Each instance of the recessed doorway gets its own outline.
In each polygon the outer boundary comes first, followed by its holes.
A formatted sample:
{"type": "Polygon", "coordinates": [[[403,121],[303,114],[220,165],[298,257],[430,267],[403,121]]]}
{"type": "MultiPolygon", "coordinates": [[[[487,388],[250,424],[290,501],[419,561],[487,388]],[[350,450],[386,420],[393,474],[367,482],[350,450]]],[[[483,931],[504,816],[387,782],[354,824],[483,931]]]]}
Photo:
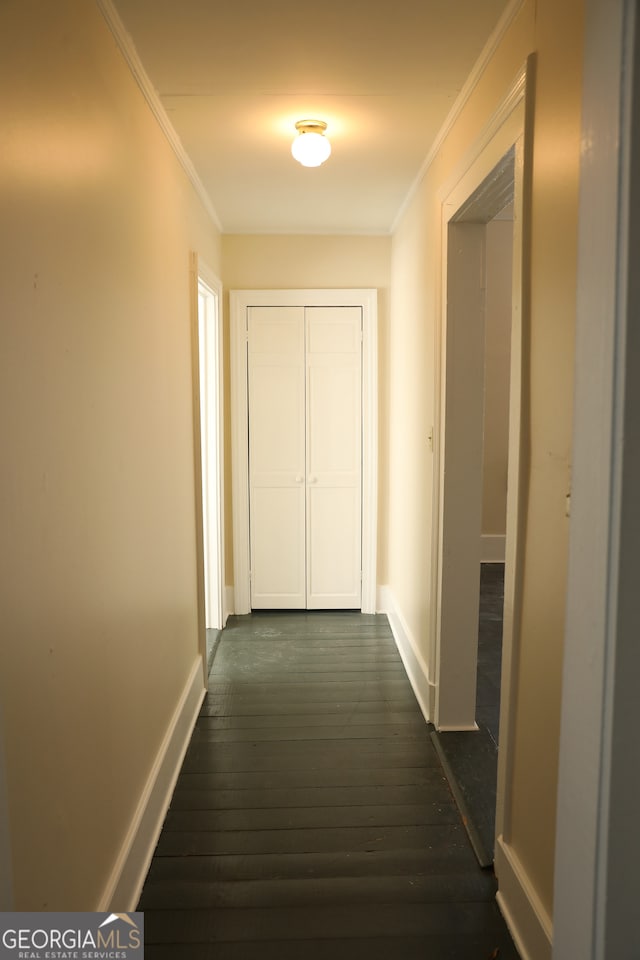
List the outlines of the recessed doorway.
{"type": "Polygon", "coordinates": [[[206,636],[206,662],[210,663],[218,637],[226,619],[224,606],[223,521],[223,420],[222,359],[221,286],[215,275],[198,263],[197,290],[200,443],[202,511],[202,546],[204,593],[204,612],[206,636]]]}
{"type": "Polygon", "coordinates": [[[443,197],[442,212],[443,271],[443,320],[437,352],[436,402],[439,410],[435,449],[437,477],[434,508],[439,530],[434,549],[435,693],[434,723],[438,739],[467,737],[480,744],[479,726],[488,727],[486,710],[476,708],[491,706],[494,722],[499,712],[498,737],[494,735],[489,775],[473,768],[470,775],[490,783],[492,794],[486,861],[490,863],[510,831],[510,775],[513,759],[512,733],[516,692],[517,630],[522,565],[519,554],[522,545],[526,418],[523,360],[527,346],[527,249],[524,225],[528,213],[529,153],[526,65],[490,130],[486,131],[443,197]],[[487,375],[486,364],[487,256],[487,226],[513,204],[512,221],[499,229],[510,234],[512,265],[503,268],[508,303],[509,353],[508,397],[507,462],[499,469],[506,489],[506,530],[484,529],[485,420],[487,375]],[[501,645],[497,651],[500,705],[483,704],[478,696],[478,681],[481,562],[504,563],[504,598],[501,645]],[[495,745],[500,740],[496,765],[495,745]]]}

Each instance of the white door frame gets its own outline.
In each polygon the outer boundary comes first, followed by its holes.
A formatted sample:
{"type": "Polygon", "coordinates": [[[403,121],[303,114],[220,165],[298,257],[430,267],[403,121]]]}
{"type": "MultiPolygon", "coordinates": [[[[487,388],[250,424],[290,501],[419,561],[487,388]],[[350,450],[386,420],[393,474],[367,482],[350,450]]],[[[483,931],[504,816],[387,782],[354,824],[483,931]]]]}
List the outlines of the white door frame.
{"type": "Polygon", "coordinates": [[[193,253],[192,272],[197,304],[201,290],[209,302],[205,318],[196,307],[196,350],[197,374],[195,403],[197,420],[195,433],[197,474],[200,479],[198,490],[199,561],[202,567],[200,574],[203,596],[201,602],[205,628],[222,629],[228,615],[224,608],[224,420],[223,402],[224,394],[223,355],[222,285],[217,276],[197,255],[193,253]],[[213,443],[206,424],[214,419],[213,443]]]}
{"type": "Polygon", "coordinates": [[[250,590],[248,422],[247,379],[247,308],[251,306],[361,306],[363,313],[363,358],[362,381],[363,400],[362,469],[362,612],[376,613],[378,433],[377,291],[373,289],[289,289],[285,290],[230,290],[232,475],[234,566],[234,609],[236,614],[245,614],[251,611],[250,590]]]}
{"type": "Polygon", "coordinates": [[[635,0],[587,0],[584,65],[572,482],[566,632],[565,637],[556,842],[553,957],[557,960],[600,960],[639,957],[637,877],[640,842],[637,820],[640,799],[638,701],[640,610],[637,575],[640,540],[640,380],[638,376],[640,288],[637,265],[640,254],[640,189],[637,172],[640,155],[640,23],[635,0]]]}
{"type": "MultiPolygon", "coordinates": [[[[477,623],[465,641],[443,642],[442,592],[446,437],[446,385],[448,240],[449,224],[453,218],[462,219],[476,203],[479,220],[489,212],[501,183],[492,184],[491,173],[498,173],[509,152],[513,151],[514,236],[513,241],[513,301],[511,334],[509,447],[500,723],[500,748],[498,758],[495,866],[501,883],[511,838],[511,821],[515,715],[517,706],[519,631],[522,584],[522,550],[524,539],[527,456],[528,395],[523,363],[527,348],[529,321],[529,240],[533,106],[533,73],[535,61],[531,55],[518,74],[509,93],[442,192],[442,328],[436,335],[435,409],[438,428],[435,433],[434,531],[432,577],[433,633],[436,639],[429,668],[437,683],[434,722],[439,729],[475,729],[475,682],[477,655],[477,623]],[[460,670],[474,681],[461,684],[464,703],[455,692],[460,670]]],[[[455,592],[448,591],[444,601],[455,602],[455,592]]]]}
{"type": "MultiPolygon", "coordinates": [[[[451,411],[447,409],[447,353],[450,322],[454,322],[447,296],[450,233],[456,222],[485,223],[498,211],[505,175],[513,182],[514,212],[513,291],[508,480],[501,718],[501,757],[509,761],[499,772],[499,786],[508,790],[510,764],[509,734],[512,724],[512,686],[515,681],[515,628],[520,595],[517,552],[522,510],[522,341],[526,294],[523,268],[525,261],[523,222],[525,206],[525,104],[532,66],[530,60],[522,68],[502,104],[442,192],[442,325],[437,333],[435,391],[436,429],[434,446],[435,472],[433,515],[436,520],[433,543],[433,633],[436,639],[429,673],[436,678],[434,722],[439,730],[475,730],[475,698],[477,647],[477,608],[474,614],[475,623],[466,630],[459,630],[461,601],[451,581],[456,575],[456,564],[450,560],[448,536],[456,536],[456,516],[446,509],[453,499],[471,500],[481,489],[481,451],[477,464],[479,476],[455,472],[458,481],[470,488],[455,492],[455,483],[448,488],[446,434],[451,411]],[[513,156],[512,173],[504,167],[510,151],[513,156]]],[[[478,577],[480,566],[480,527],[478,523],[477,542],[464,535],[471,551],[477,554],[478,577]]],[[[468,304],[458,303],[460,309],[468,309],[468,304]]],[[[457,309],[452,297],[451,309],[457,309]]]]}

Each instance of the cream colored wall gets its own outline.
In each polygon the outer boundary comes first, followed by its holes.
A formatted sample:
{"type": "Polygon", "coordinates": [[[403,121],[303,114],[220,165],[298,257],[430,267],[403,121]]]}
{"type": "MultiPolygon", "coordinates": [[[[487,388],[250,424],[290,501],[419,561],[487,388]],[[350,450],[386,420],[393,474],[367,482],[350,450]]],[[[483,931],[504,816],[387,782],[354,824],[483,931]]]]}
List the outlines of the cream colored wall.
{"type": "Polygon", "coordinates": [[[432,656],[429,634],[431,611],[429,580],[431,574],[432,540],[433,455],[429,438],[434,426],[434,304],[429,302],[436,289],[439,275],[435,249],[439,226],[438,214],[425,203],[420,194],[411,204],[393,238],[389,355],[389,405],[384,411],[388,417],[389,453],[386,461],[388,500],[388,534],[387,583],[393,591],[395,601],[413,638],[425,660],[432,656]]]}
{"type": "MultiPolygon", "coordinates": [[[[229,377],[229,327],[228,290],[233,289],[344,288],[374,288],[378,289],[379,409],[384,410],[387,405],[389,317],[389,306],[391,238],[384,236],[348,236],[224,235],[222,239],[222,267],[225,290],[225,368],[227,391],[225,400],[226,410],[230,410],[229,377]]],[[[379,460],[381,467],[379,483],[378,552],[378,582],[386,583],[387,534],[387,495],[385,465],[388,458],[387,418],[381,415],[379,434],[379,460]]],[[[226,583],[233,583],[232,536],[226,537],[226,583]]],[[[226,490],[231,491],[230,457],[230,435],[225,437],[226,490]]],[[[226,496],[225,530],[232,531],[231,498],[226,496]]]]}
{"type": "Polygon", "coordinates": [[[3,711],[16,908],[94,910],[105,887],[159,747],[199,649],[195,534],[189,250],[198,250],[214,269],[220,269],[219,239],[134,82],[96,5],[82,0],[6,0],[0,6],[0,91],[2,135],[0,162],[2,326],[0,360],[0,411],[3,454],[0,489],[2,517],[0,685],[3,711]]]}
{"type": "Polygon", "coordinates": [[[572,401],[580,103],[582,0],[526,0],[408,206],[393,239],[391,311],[389,349],[389,585],[411,635],[426,661],[433,664],[433,637],[431,633],[431,503],[434,464],[426,439],[434,417],[432,389],[434,341],[441,308],[440,277],[441,267],[439,193],[505,95],[528,54],[536,51],[537,63],[533,165],[531,332],[525,347],[525,378],[530,406],[531,460],[526,494],[527,530],[524,552],[524,602],[519,645],[519,670],[516,696],[510,844],[522,865],[525,879],[548,913],[552,907],[559,717],[566,574],[567,528],[564,506],[569,483],[572,401]]]}
{"type": "Polygon", "coordinates": [[[510,340],[511,332],[513,222],[496,219],[486,225],[485,376],[484,399],[482,534],[504,536],[506,529],[506,504],[508,453],[510,340]]]}

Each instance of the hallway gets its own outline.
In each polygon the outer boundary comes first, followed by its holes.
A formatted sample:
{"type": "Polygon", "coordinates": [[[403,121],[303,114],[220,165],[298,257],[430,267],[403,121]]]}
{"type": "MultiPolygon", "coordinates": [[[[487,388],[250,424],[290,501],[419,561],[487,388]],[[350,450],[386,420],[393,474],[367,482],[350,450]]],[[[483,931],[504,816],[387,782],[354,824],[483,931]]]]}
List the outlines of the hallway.
{"type": "Polygon", "coordinates": [[[393,640],[386,617],[344,613],[264,613],[231,618],[216,653],[208,689],[138,907],[145,912],[146,956],[152,960],[248,960],[340,958],[459,960],[513,960],[517,955],[496,904],[494,874],[478,867],[393,640]]]}

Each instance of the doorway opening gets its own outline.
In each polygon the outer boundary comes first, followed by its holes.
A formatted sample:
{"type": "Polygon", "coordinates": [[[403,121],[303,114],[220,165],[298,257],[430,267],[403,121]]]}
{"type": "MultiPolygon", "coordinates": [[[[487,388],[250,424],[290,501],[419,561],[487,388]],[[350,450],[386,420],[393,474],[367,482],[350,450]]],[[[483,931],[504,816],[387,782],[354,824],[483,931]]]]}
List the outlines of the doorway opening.
{"type": "Polygon", "coordinates": [[[499,721],[502,637],[508,473],[510,356],[513,291],[513,197],[508,203],[485,227],[484,368],[480,597],[479,610],[476,700],[476,722],[480,730],[487,731],[497,751],[499,739],[499,721]]]}
{"type": "Polygon", "coordinates": [[[512,115],[511,140],[506,131],[489,142],[443,202],[444,297],[439,389],[440,435],[437,452],[439,475],[436,510],[439,524],[436,565],[436,691],[434,720],[437,745],[470,829],[471,840],[482,865],[492,866],[496,840],[505,830],[515,687],[514,625],[519,598],[518,535],[522,525],[521,447],[523,316],[523,231],[525,151],[524,109],[512,115]]]}
{"type": "Polygon", "coordinates": [[[198,349],[200,396],[200,432],[202,479],[202,509],[204,576],[204,598],[207,665],[212,659],[216,643],[225,621],[223,585],[223,525],[222,494],[223,457],[222,384],[222,336],[220,310],[220,285],[216,278],[208,274],[204,275],[200,264],[198,275],[198,349]]]}
{"type": "MultiPolygon", "coordinates": [[[[491,867],[494,853],[501,680],[509,437],[509,396],[513,282],[514,153],[512,149],[449,224],[447,351],[447,435],[445,468],[449,474],[444,491],[446,508],[444,534],[443,597],[456,597],[456,630],[467,629],[467,637],[456,632],[455,641],[464,641],[469,680],[474,683],[465,708],[472,711],[472,721],[454,731],[441,723],[433,738],[461,808],[479,864],[491,867]]],[[[441,643],[451,642],[451,625],[444,619],[441,643]]]]}
{"type": "Polygon", "coordinates": [[[442,348],[441,391],[440,506],[438,574],[438,633],[439,649],[435,725],[440,730],[476,730],[477,644],[481,561],[485,559],[503,560],[506,549],[507,477],[513,437],[509,434],[518,428],[517,418],[509,418],[510,346],[506,344],[520,294],[512,274],[513,252],[513,220],[495,224],[502,249],[498,258],[494,254],[494,219],[514,203],[516,157],[513,146],[479,185],[454,210],[445,222],[446,260],[446,314],[442,348]],[[487,313],[494,300],[500,300],[502,315],[497,323],[487,313]],[[494,287],[502,287],[495,297],[494,287]],[[485,532],[486,523],[494,529],[485,532]]]}

